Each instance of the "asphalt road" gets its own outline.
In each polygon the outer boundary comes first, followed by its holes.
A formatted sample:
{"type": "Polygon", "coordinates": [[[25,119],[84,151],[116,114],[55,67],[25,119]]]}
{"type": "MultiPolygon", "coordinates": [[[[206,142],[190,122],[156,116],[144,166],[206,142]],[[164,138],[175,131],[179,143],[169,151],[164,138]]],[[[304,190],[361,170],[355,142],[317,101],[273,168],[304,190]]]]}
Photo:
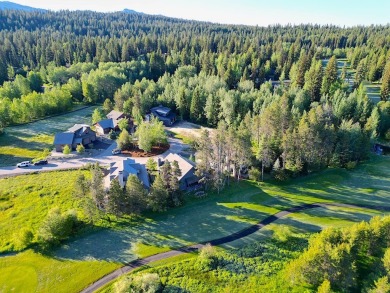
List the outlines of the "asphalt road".
{"type": "MultiPolygon", "coordinates": [[[[25,167],[26,168],[19,168],[15,166],[3,167],[0,168],[0,178],[3,177],[14,176],[36,172],[43,172],[59,170],[74,169],[79,168],[89,163],[94,163],[98,162],[99,164],[106,165],[113,162],[117,162],[122,160],[128,157],[123,155],[112,155],[111,153],[112,149],[116,148],[118,144],[114,143],[101,153],[93,157],[84,157],[72,159],[71,158],[67,159],[66,158],[49,160],[49,164],[45,165],[25,167]]],[[[185,146],[180,139],[169,138],[170,148],[164,153],[155,157],[164,157],[170,153],[180,153],[185,146]]],[[[145,163],[150,158],[138,158],[132,157],[136,162],[141,163],[145,163]]]]}
{"type": "Polygon", "coordinates": [[[304,210],[322,207],[337,207],[360,208],[368,208],[374,210],[390,212],[390,207],[371,205],[363,205],[355,204],[357,205],[337,203],[316,203],[312,204],[306,204],[293,207],[277,213],[266,218],[258,223],[240,231],[223,237],[206,242],[196,244],[179,249],[166,252],[133,261],[96,281],[88,287],[84,289],[81,293],[92,293],[112,281],[127,273],[150,263],[186,253],[197,251],[208,243],[212,245],[222,245],[245,237],[254,233],[268,225],[292,213],[300,212],[304,210]]]}

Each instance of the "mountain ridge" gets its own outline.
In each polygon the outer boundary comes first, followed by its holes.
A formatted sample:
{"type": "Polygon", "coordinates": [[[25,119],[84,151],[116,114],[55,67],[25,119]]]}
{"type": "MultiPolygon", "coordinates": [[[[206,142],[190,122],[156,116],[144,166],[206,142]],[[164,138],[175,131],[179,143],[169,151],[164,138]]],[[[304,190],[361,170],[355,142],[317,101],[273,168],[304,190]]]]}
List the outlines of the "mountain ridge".
{"type": "Polygon", "coordinates": [[[0,10],[15,10],[31,12],[32,11],[48,11],[45,9],[32,7],[30,6],[23,5],[16,3],[8,1],[0,1],[0,10]]]}

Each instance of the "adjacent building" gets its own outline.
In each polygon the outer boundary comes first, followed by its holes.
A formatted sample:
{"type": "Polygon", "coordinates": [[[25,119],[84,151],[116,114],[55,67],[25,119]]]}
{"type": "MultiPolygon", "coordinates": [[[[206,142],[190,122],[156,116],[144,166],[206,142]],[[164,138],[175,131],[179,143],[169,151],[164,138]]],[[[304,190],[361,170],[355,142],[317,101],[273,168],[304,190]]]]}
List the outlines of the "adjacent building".
{"type": "Polygon", "coordinates": [[[118,162],[114,162],[110,164],[109,170],[109,174],[105,178],[105,185],[106,189],[109,189],[112,180],[117,179],[122,187],[125,187],[127,180],[129,176],[134,175],[140,180],[146,189],[150,189],[150,184],[149,175],[146,169],[145,165],[137,163],[131,157],[126,159],[118,162]]]}
{"type": "Polygon", "coordinates": [[[96,132],[91,129],[89,125],[83,124],[76,124],[65,132],[55,134],[54,142],[55,148],[57,152],[62,152],[65,146],[67,146],[71,149],[76,149],[77,145],[81,145],[86,146],[92,143],[96,140],[96,132]]]}
{"type": "Polygon", "coordinates": [[[111,112],[106,115],[107,119],[102,120],[94,124],[97,133],[102,135],[107,134],[112,130],[115,131],[119,130],[119,128],[118,123],[123,119],[128,118],[130,128],[132,126],[132,122],[127,115],[122,112],[116,111],[117,110],[112,110],[111,112]]]}
{"type": "Polygon", "coordinates": [[[176,115],[174,112],[174,111],[167,107],[160,105],[160,106],[152,108],[151,111],[151,113],[148,117],[147,115],[147,120],[150,120],[150,115],[151,115],[157,118],[161,121],[162,121],[165,126],[169,126],[173,125],[176,120],[176,115]]]}
{"type": "Polygon", "coordinates": [[[175,161],[177,161],[180,169],[181,171],[181,176],[179,176],[180,189],[183,190],[189,189],[188,188],[198,184],[199,179],[195,174],[195,163],[183,157],[178,154],[173,153],[169,153],[163,160],[159,160],[158,164],[160,168],[166,161],[169,161],[171,164],[175,161]]]}

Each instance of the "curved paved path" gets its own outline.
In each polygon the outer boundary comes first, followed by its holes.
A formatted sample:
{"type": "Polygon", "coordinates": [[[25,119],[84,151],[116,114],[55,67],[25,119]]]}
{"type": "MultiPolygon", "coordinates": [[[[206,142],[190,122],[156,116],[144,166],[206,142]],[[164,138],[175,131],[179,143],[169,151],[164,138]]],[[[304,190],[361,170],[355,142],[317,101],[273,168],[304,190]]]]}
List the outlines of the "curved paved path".
{"type": "Polygon", "coordinates": [[[290,214],[310,209],[322,207],[336,207],[359,208],[366,208],[374,210],[390,212],[390,207],[374,205],[353,204],[331,203],[315,203],[311,204],[305,204],[289,208],[267,217],[258,223],[242,230],[224,237],[201,243],[196,244],[178,249],[169,251],[133,261],[96,281],[88,287],[84,289],[81,293],[90,293],[94,292],[108,283],[125,274],[145,265],[150,263],[186,253],[197,251],[208,243],[214,246],[228,243],[245,237],[254,233],[277,220],[290,214]]]}

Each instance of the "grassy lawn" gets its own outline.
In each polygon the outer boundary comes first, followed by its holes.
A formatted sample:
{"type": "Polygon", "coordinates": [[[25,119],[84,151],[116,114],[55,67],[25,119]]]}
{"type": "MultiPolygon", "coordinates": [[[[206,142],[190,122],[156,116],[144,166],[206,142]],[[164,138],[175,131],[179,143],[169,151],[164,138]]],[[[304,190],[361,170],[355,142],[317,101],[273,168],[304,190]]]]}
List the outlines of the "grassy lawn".
{"type": "Polygon", "coordinates": [[[101,261],[82,261],[62,260],[38,254],[29,250],[18,254],[18,255],[0,258],[0,292],[79,292],[88,284],[121,266],[118,264],[101,261]]]}
{"type": "Polygon", "coordinates": [[[54,207],[58,207],[64,212],[71,209],[77,209],[77,204],[72,196],[73,184],[78,175],[82,172],[88,177],[90,172],[84,171],[59,171],[53,172],[24,175],[15,177],[0,179],[0,251],[12,250],[15,238],[19,230],[23,228],[28,228],[34,233],[45,218],[49,210],[54,207]]]}
{"type": "MultiPolygon", "coordinates": [[[[121,263],[144,257],[193,243],[211,240],[236,232],[279,211],[302,203],[329,202],[355,203],[390,206],[390,157],[380,157],[374,156],[371,161],[361,164],[354,170],[331,169],[281,184],[272,182],[259,184],[247,181],[233,182],[221,195],[213,194],[201,199],[189,198],[184,206],[161,213],[150,213],[138,218],[125,218],[115,221],[101,223],[107,227],[69,241],[53,252],[54,258],[46,258],[51,261],[60,261],[64,266],[63,274],[66,274],[65,264],[69,264],[68,271],[72,270],[73,263],[81,266],[80,271],[87,274],[94,270],[93,266],[87,269],[81,265],[88,263],[121,263]]],[[[70,195],[72,183],[78,171],[59,172],[25,175],[9,179],[0,179],[0,195],[6,199],[0,201],[2,208],[0,215],[3,248],[12,246],[12,232],[29,225],[33,231],[51,207],[58,206],[63,209],[77,208],[70,195]]],[[[381,213],[367,209],[329,207],[313,209],[290,215],[243,239],[224,245],[225,248],[234,248],[267,238],[290,233],[300,233],[315,232],[329,226],[343,227],[357,221],[366,220],[381,213]]],[[[29,261],[22,259],[25,252],[16,256],[4,257],[1,261],[16,259],[20,256],[22,260],[15,262],[10,261],[9,266],[29,266],[29,261]]],[[[31,286],[45,286],[39,277],[36,285],[36,274],[29,268],[29,275],[34,276],[25,281],[31,286]]],[[[0,275],[10,274],[10,269],[0,265],[0,275]]],[[[77,283],[80,287],[86,286],[91,281],[86,279],[77,283]]],[[[17,283],[24,277],[24,273],[11,278],[17,283]]],[[[56,280],[55,271],[47,280],[56,280]]],[[[72,293],[78,290],[67,290],[72,293]]],[[[163,264],[171,262],[167,259],[163,264]]],[[[100,276],[96,274],[92,280],[100,276]]],[[[48,281],[48,287],[53,285],[48,281]]]]}
{"type": "Polygon", "coordinates": [[[381,101],[380,94],[380,90],[381,84],[374,84],[368,83],[370,84],[364,84],[364,87],[367,93],[368,98],[370,98],[375,104],[381,101]]]}
{"type": "MultiPolygon", "coordinates": [[[[282,184],[266,183],[259,185],[252,182],[233,183],[220,195],[211,195],[203,199],[192,199],[182,207],[158,214],[152,213],[132,222],[124,220],[116,229],[107,229],[78,239],[70,242],[55,253],[59,257],[82,260],[90,258],[114,261],[131,261],[138,257],[144,257],[162,251],[168,247],[175,248],[197,242],[207,241],[236,232],[273,214],[288,207],[304,203],[325,202],[361,203],[365,204],[390,205],[390,180],[387,175],[390,171],[390,157],[374,157],[371,161],[360,165],[356,170],[350,171],[339,169],[331,169],[282,184]]],[[[299,232],[309,232],[318,231],[327,226],[343,226],[355,222],[368,219],[378,213],[371,210],[364,209],[332,208],[320,208],[295,214],[279,221],[274,225],[251,236],[241,241],[246,243],[258,238],[272,236],[275,225],[279,224],[286,225],[299,232]]],[[[233,243],[227,246],[240,246],[233,243]]]]}
{"type": "Polygon", "coordinates": [[[54,253],[59,257],[73,259],[96,259],[127,262],[137,258],[155,254],[155,252],[165,251],[167,247],[175,248],[224,236],[249,226],[248,219],[256,219],[260,220],[283,208],[294,204],[274,198],[262,192],[257,185],[249,182],[242,182],[238,184],[233,182],[230,188],[221,195],[214,195],[201,199],[192,199],[183,206],[160,214],[150,213],[136,220],[123,221],[120,225],[116,223],[116,229],[104,229],[100,231],[75,240],[68,243],[54,253]]]}
{"type": "Polygon", "coordinates": [[[40,156],[42,152],[46,147],[52,149],[54,137],[53,135],[57,132],[64,131],[70,127],[77,123],[91,123],[91,115],[95,107],[90,107],[85,109],[35,122],[24,125],[7,127],[4,134],[0,136],[0,167],[14,165],[19,162],[25,160],[29,160],[40,156]]]}

